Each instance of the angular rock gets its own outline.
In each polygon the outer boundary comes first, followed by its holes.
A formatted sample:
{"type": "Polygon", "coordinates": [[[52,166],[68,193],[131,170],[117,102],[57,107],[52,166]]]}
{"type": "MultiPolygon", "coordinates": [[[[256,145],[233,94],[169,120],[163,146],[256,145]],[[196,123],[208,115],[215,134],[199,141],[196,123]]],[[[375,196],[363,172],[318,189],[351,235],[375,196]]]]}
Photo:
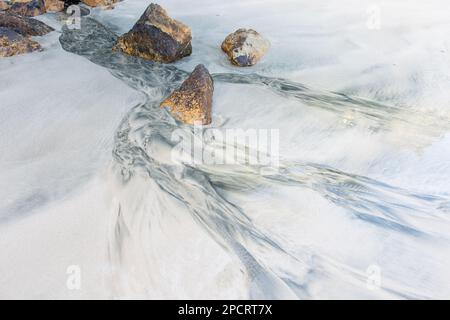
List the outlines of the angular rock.
{"type": "Polygon", "coordinates": [[[44,0],[44,1],[46,12],[60,12],[64,10],[65,5],[64,1],[58,0],[44,0]]]}
{"type": "Polygon", "coordinates": [[[200,64],[194,70],[182,84],[179,89],[176,90],[159,105],[162,108],[167,106],[174,117],[188,124],[199,124],[206,125],[211,123],[212,105],[212,100],[214,87],[213,79],[204,65],[200,64]]]}
{"type": "Polygon", "coordinates": [[[152,3],[146,10],[130,31],[119,38],[114,49],[119,49],[127,54],[137,56],[145,59],[168,63],[175,61],[191,54],[192,53],[191,38],[191,29],[187,26],[180,22],[170,18],[161,6],[152,3]]]}
{"type": "Polygon", "coordinates": [[[9,9],[10,7],[10,6],[6,1],[2,1],[0,0],[0,11],[4,11],[9,9]]]}
{"type": "Polygon", "coordinates": [[[8,28],[0,27],[0,57],[8,57],[24,53],[35,51],[41,49],[40,45],[36,42],[8,28]]]}
{"type": "Polygon", "coordinates": [[[24,16],[31,17],[43,14],[46,12],[45,5],[43,0],[30,0],[32,1],[24,2],[17,2],[13,3],[8,11],[19,15],[24,16]]]}
{"type": "Polygon", "coordinates": [[[221,46],[222,50],[226,52],[231,62],[236,65],[241,67],[254,65],[268,50],[270,47],[270,42],[254,30],[241,28],[226,37],[221,46]]]}
{"type": "Polygon", "coordinates": [[[11,29],[20,34],[24,36],[41,36],[46,34],[54,30],[54,29],[42,22],[32,18],[24,17],[12,13],[6,12],[0,12],[0,27],[3,27],[11,29]]]}

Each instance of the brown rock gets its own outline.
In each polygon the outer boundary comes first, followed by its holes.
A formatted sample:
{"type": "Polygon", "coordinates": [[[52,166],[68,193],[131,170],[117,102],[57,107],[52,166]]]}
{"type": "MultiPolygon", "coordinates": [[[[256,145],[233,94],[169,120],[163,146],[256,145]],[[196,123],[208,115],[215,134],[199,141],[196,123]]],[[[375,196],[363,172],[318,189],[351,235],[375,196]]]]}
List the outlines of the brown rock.
{"type": "Polygon", "coordinates": [[[45,7],[43,0],[30,0],[32,1],[24,2],[17,2],[13,3],[8,11],[22,16],[26,16],[30,17],[40,15],[45,13],[46,12],[45,7]]]}
{"type": "Polygon", "coordinates": [[[6,1],[2,1],[0,0],[0,11],[4,11],[9,9],[10,7],[10,6],[6,1]]]}
{"type": "Polygon", "coordinates": [[[226,37],[221,46],[222,50],[226,52],[231,62],[238,66],[252,66],[265,54],[270,47],[270,42],[253,29],[239,29],[226,37]]]}
{"type": "Polygon", "coordinates": [[[58,0],[44,0],[46,12],[60,12],[64,10],[64,1],[58,0]]]}
{"type": "Polygon", "coordinates": [[[120,1],[122,0],[81,0],[81,2],[91,7],[95,7],[99,6],[108,7],[112,6],[115,3],[120,1]]]}
{"type": "Polygon", "coordinates": [[[32,18],[24,17],[12,13],[6,12],[0,12],[0,27],[8,28],[24,36],[41,36],[46,34],[54,30],[54,29],[42,22],[32,18]]]}
{"type": "Polygon", "coordinates": [[[119,38],[114,49],[120,49],[125,53],[147,59],[167,63],[173,62],[191,54],[192,53],[191,38],[191,29],[187,26],[180,22],[170,18],[161,6],[151,3],[147,9],[130,31],[119,38]]]}
{"type": "Polygon", "coordinates": [[[0,57],[8,57],[41,49],[40,45],[36,42],[8,28],[0,27],[0,57]]]}
{"type": "Polygon", "coordinates": [[[200,63],[182,84],[180,88],[176,90],[160,104],[160,107],[169,107],[172,114],[178,119],[188,124],[199,124],[206,125],[211,123],[212,105],[212,100],[214,88],[213,80],[207,69],[200,63]]]}

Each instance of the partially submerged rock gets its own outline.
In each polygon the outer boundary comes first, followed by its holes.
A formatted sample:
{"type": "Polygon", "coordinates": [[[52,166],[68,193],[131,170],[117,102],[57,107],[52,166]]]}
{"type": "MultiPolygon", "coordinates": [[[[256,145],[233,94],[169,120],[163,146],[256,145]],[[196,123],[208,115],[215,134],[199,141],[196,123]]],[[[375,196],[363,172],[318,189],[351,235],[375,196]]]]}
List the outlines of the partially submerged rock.
{"type": "Polygon", "coordinates": [[[161,6],[152,3],[129,32],[120,37],[117,42],[115,49],[119,49],[128,54],[146,59],[167,63],[173,62],[191,54],[192,53],[191,38],[191,29],[187,26],[180,22],[170,18],[161,6]]]}
{"type": "Polygon", "coordinates": [[[11,29],[0,27],[0,57],[8,57],[24,53],[35,51],[41,49],[40,44],[32,40],[27,37],[25,37],[11,29]]]}
{"type": "Polygon", "coordinates": [[[200,64],[194,70],[182,84],[179,89],[176,90],[159,105],[162,107],[169,107],[174,117],[188,124],[206,125],[211,123],[212,105],[212,100],[214,88],[213,79],[204,65],[200,64]]]}
{"type": "Polygon", "coordinates": [[[8,11],[22,16],[32,17],[33,16],[37,16],[45,13],[46,11],[45,4],[43,0],[30,0],[32,1],[24,2],[17,2],[13,3],[8,11]]]}
{"type": "Polygon", "coordinates": [[[5,1],[2,1],[0,0],[0,11],[8,10],[10,8],[10,4],[5,1]]]}
{"type": "Polygon", "coordinates": [[[226,37],[221,46],[222,50],[226,52],[231,62],[236,65],[241,67],[254,65],[267,51],[270,47],[270,42],[253,29],[239,29],[226,37]]]}
{"type": "Polygon", "coordinates": [[[6,12],[0,12],[0,27],[8,28],[24,36],[41,36],[46,34],[54,30],[54,29],[42,22],[32,18],[24,17],[12,13],[6,12]]]}
{"type": "Polygon", "coordinates": [[[58,0],[44,0],[46,12],[60,12],[64,10],[65,5],[64,1],[58,0]]]}

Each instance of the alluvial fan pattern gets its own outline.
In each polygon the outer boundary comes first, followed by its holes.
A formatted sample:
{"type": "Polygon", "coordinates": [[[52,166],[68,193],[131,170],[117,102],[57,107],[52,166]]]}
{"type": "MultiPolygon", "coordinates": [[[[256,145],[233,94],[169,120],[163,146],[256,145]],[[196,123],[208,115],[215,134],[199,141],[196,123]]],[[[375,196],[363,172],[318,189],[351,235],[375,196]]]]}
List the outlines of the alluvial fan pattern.
{"type": "MultiPolygon", "coordinates": [[[[303,191],[305,195],[318,194],[329,205],[339,209],[325,216],[334,219],[333,214],[345,216],[360,228],[379,230],[382,235],[411,242],[418,241],[423,244],[446,236],[444,231],[417,222],[427,218],[430,223],[442,224],[449,211],[449,197],[418,193],[374,179],[358,175],[324,164],[298,159],[282,159],[279,167],[246,164],[236,165],[193,164],[173,161],[170,152],[175,144],[172,139],[174,131],[190,138],[197,135],[191,126],[180,126],[170,114],[160,109],[160,101],[181,87],[190,74],[178,68],[111,51],[118,37],[95,20],[87,18],[82,21],[82,30],[64,29],[59,41],[65,50],[85,57],[91,61],[108,69],[115,76],[137,90],[144,92],[147,100],[130,110],[119,125],[115,137],[113,174],[120,181],[114,195],[118,202],[113,205],[112,223],[114,230],[111,234],[109,253],[112,264],[120,269],[133,268],[140,265],[145,276],[140,277],[144,290],[152,288],[154,272],[148,268],[148,262],[157,263],[155,252],[162,244],[151,235],[159,231],[159,218],[174,215],[178,219],[192,219],[202,230],[231,255],[244,277],[251,298],[316,298],[315,284],[322,281],[350,288],[359,294],[367,292],[365,274],[332,255],[316,251],[309,240],[293,247],[291,242],[253,221],[246,210],[224,194],[224,190],[231,190],[241,196],[263,188],[290,188],[303,191]],[[177,207],[174,211],[169,209],[172,205],[177,207]]],[[[311,89],[302,84],[280,78],[261,76],[256,74],[221,73],[212,75],[215,85],[232,84],[242,91],[258,88],[258,93],[269,91],[287,102],[293,102],[300,108],[306,108],[311,112],[319,110],[341,120],[351,110],[354,124],[360,122],[371,124],[366,129],[372,134],[390,131],[393,122],[413,128],[425,137],[436,136],[449,129],[449,122],[432,115],[407,113],[401,107],[388,105],[339,93],[311,89]],[[434,123],[432,127],[423,123],[434,123]]],[[[403,298],[426,298],[417,288],[405,288],[390,277],[376,293],[376,297],[403,298]]],[[[225,149],[225,144],[216,141],[208,146],[216,150],[225,149]]],[[[285,105],[281,103],[276,110],[282,113],[285,105]]],[[[194,81],[185,88],[195,88],[194,81]]],[[[123,282],[125,293],[129,288],[123,282]]],[[[252,113],[251,118],[258,116],[252,113]]]]}

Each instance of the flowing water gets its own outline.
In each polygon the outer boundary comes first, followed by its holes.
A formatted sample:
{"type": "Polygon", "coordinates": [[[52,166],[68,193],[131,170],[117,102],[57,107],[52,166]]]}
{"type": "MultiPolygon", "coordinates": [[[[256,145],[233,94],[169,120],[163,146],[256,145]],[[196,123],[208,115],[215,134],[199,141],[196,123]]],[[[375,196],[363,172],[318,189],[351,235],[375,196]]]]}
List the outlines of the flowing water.
{"type": "Polygon", "coordinates": [[[124,0],[112,10],[92,9],[90,15],[81,19],[81,30],[64,28],[63,14],[47,14],[37,17],[57,30],[36,39],[44,50],[0,60],[0,298],[67,298],[71,299],[148,298],[222,299],[271,298],[317,299],[444,298],[450,297],[450,95],[449,91],[450,57],[448,1],[357,0],[325,1],[293,0],[260,1],[246,0],[165,0],[160,2],[170,15],[192,27],[193,54],[167,66],[111,51],[118,36],[129,30],[151,1],[147,0],[124,0]],[[206,65],[214,80],[212,124],[204,127],[183,125],[158,104],[180,85],[198,63],[206,65]],[[251,27],[267,37],[273,46],[253,68],[232,67],[219,45],[228,33],[240,27],[251,27]],[[223,139],[229,132],[259,135],[256,140],[223,139]]]}
{"type": "MultiPolygon", "coordinates": [[[[316,138],[315,146],[336,136],[359,135],[362,140],[355,143],[355,149],[362,148],[365,139],[377,149],[380,144],[371,137],[381,137],[395,149],[420,150],[445,135],[450,126],[449,118],[429,112],[364,99],[337,92],[312,89],[301,83],[255,73],[224,72],[212,74],[215,85],[213,124],[201,130],[176,122],[168,112],[159,108],[159,103],[187,77],[188,73],[175,66],[150,62],[111,51],[118,36],[93,18],[83,18],[80,30],[63,29],[60,42],[64,50],[79,55],[104,68],[127,85],[145,95],[145,101],[132,108],[122,120],[115,134],[112,165],[107,176],[114,186],[108,201],[112,204],[109,219],[108,260],[114,270],[112,280],[114,297],[173,297],[206,296],[196,291],[219,291],[219,297],[286,298],[349,297],[354,298],[419,298],[442,297],[449,294],[450,196],[444,192],[427,192],[417,188],[384,181],[380,175],[375,178],[355,173],[361,170],[331,164],[305,152],[304,139],[316,138]],[[280,127],[280,158],[278,166],[242,162],[237,164],[213,164],[192,162],[189,155],[185,154],[174,160],[173,148],[177,145],[174,133],[187,139],[202,139],[215,129],[240,128],[261,128],[280,127]],[[251,98],[256,98],[260,110],[250,109],[236,121],[226,108],[251,108],[251,98]],[[322,129],[320,136],[314,136],[311,128],[299,131],[301,116],[322,129]],[[225,95],[236,97],[221,103],[219,99],[225,95]]],[[[226,146],[219,140],[205,139],[205,148],[220,153],[226,146]]],[[[245,157],[247,150],[236,147],[237,157],[245,157]]],[[[317,147],[324,155],[327,150],[317,147]]]]}

